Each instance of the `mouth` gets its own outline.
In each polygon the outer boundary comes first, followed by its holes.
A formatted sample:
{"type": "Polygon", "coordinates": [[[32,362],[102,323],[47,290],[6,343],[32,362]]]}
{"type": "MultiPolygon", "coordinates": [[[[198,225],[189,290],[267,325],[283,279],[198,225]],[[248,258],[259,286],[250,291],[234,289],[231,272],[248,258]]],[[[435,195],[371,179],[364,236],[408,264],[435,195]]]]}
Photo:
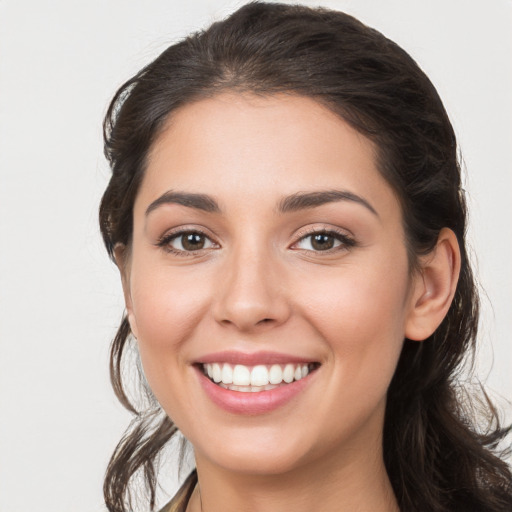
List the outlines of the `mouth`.
{"type": "Polygon", "coordinates": [[[258,393],[271,390],[288,385],[303,379],[313,372],[321,365],[317,362],[303,363],[291,363],[266,365],[260,364],[251,366],[247,366],[242,364],[232,364],[224,362],[214,362],[210,363],[199,363],[198,366],[200,370],[211,382],[220,387],[228,390],[249,393],[258,393]]]}

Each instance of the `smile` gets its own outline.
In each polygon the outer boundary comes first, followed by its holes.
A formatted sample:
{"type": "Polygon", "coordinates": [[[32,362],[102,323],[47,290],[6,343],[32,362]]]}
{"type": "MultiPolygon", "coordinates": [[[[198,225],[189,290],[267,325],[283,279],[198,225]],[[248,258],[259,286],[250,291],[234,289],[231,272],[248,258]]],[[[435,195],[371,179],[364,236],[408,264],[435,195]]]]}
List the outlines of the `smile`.
{"type": "Polygon", "coordinates": [[[257,392],[268,391],[304,378],[319,365],[316,363],[295,363],[264,365],[262,364],[251,366],[239,364],[220,363],[207,363],[201,365],[204,375],[220,387],[233,391],[246,392],[257,392]]]}
{"type": "Polygon", "coordinates": [[[317,376],[322,363],[305,357],[290,354],[262,351],[251,353],[230,350],[203,355],[194,361],[193,365],[200,385],[210,402],[230,413],[241,415],[254,415],[267,414],[282,407],[301,396],[318,380],[317,376]]]}

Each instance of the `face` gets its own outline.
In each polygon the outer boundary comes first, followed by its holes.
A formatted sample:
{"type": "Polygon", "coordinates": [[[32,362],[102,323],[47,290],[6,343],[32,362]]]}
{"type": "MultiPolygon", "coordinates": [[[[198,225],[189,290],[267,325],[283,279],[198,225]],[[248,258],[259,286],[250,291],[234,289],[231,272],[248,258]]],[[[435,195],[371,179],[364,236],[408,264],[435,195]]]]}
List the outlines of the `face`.
{"type": "Polygon", "coordinates": [[[392,190],[376,169],[373,145],[338,117],[311,99],[289,96],[258,97],[233,93],[199,101],[176,111],[151,150],[148,166],[135,203],[133,241],[123,266],[125,294],[132,331],[136,336],[146,377],[160,404],[194,446],[197,462],[240,472],[275,474],[302,468],[319,461],[348,461],[380,447],[387,389],[397,364],[412,307],[414,280],[410,275],[399,204],[392,190]]]}

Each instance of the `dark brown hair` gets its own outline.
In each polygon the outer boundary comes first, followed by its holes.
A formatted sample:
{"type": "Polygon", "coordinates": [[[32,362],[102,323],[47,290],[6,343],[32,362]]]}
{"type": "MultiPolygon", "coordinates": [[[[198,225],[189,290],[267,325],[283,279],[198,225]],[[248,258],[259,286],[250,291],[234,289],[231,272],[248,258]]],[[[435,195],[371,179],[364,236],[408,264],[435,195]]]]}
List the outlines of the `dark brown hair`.
{"type": "MultiPolygon", "coordinates": [[[[401,204],[411,264],[434,247],[440,230],[446,226],[455,232],[461,249],[462,268],[454,300],[444,321],[430,338],[422,343],[406,340],[388,394],[383,443],[385,463],[399,505],[403,511],[512,511],[511,469],[496,453],[497,445],[509,430],[500,429],[497,412],[486,399],[479,419],[475,418],[474,400],[463,392],[458,378],[465,358],[474,353],[478,316],[478,298],[465,246],[466,213],[455,134],[435,88],[413,59],[392,41],[348,15],[335,11],[280,4],[250,3],[226,18],[170,47],[117,91],[104,122],[105,153],[112,167],[112,176],[100,206],[100,226],[110,256],[118,243],[130,246],[132,231],[132,210],[150,149],[167,118],[182,105],[229,90],[266,95],[281,93],[308,96],[322,103],[375,143],[379,170],[393,188],[401,204]]],[[[112,456],[103,487],[110,512],[126,512],[129,508],[130,480],[141,471],[148,486],[150,506],[155,507],[156,457],[177,429],[155,404],[138,411],[128,398],[122,380],[123,354],[131,331],[125,317],[111,347],[111,375],[115,393],[136,417],[112,456]]]]}

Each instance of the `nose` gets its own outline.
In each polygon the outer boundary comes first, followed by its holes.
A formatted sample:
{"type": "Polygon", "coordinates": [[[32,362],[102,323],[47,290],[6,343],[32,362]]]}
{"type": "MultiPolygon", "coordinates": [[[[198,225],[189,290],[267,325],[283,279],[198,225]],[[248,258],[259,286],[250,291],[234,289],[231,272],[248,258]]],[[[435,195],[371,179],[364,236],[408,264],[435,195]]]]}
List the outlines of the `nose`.
{"type": "Polygon", "coordinates": [[[287,298],[285,281],[282,270],[272,256],[257,249],[236,251],[225,261],[218,280],[219,285],[213,310],[215,320],[225,326],[230,326],[244,332],[260,331],[283,324],[290,317],[290,304],[287,298]]]}

